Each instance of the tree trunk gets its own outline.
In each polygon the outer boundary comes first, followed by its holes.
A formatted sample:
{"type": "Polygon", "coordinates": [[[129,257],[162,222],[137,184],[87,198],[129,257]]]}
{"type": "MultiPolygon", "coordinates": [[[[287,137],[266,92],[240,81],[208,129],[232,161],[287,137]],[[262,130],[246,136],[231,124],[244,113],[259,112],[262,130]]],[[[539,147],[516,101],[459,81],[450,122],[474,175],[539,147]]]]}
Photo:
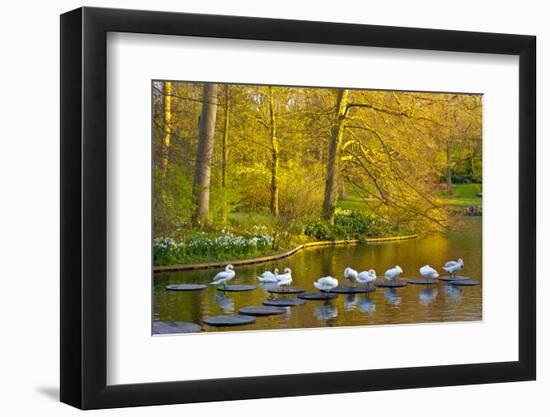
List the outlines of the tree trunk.
{"type": "Polygon", "coordinates": [[[225,85],[225,90],[224,129],[222,140],[222,170],[221,181],[223,196],[222,221],[224,225],[227,223],[227,203],[226,201],[227,197],[226,193],[227,177],[227,171],[228,151],[229,153],[228,145],[229,123],[230,117],[231,101],[230,103],[229,85],[225,85]]]}
{"type": "Polygon", "coordinates": [[[451,140],[447,138],[446,147],[446,177],[447,191],[447,195],[452,195],[452,171],[451,150],[451,140]]]}
{"type": "Polygon", "coordinates": [[[274,96],[272,87],[269,87],[269,91],[270,125],[270,135],[272,151],[271,174],[271,194],[270,209],[273,216],[279,216],[279,201],[278,203],[279,195],[278,179],[279,157],[279,145],[277,137],[275,105],[274,100],[274,96]]]}
{"type": "Polygon", "coordinates": [[[161,171],[160,175],[161,179],[161,199],[163,203],[166,202],[167,194],[166,189],[167,187],[166,180],[169,164],[169,158],[171,142],[172,104],[172,82],[164,82],[163,103],[163,141],[161,151],[161,171]]]}
{"type": "Polygon", "coordinates": [[[346,113],[347,99],[349,91],[344,89],[338,91],[337,106],[336,104],[337,112],[335,122],[331,134],[327,166],[326,181],[322,214],[324,219],[333,224],[336,201],[337,183],[337,179],[339,167],[339,158],[340,150],[344,129],[344,124],[346,113]]]}
{"type": "Polygon", "coordinates": [[[171,133],[172,111],[172,82],[164,82],[163,117],[164,117],[163,124],[163,137],[162,160],[161,164],[162,168],[162,178],[165,178],[167,173],[169,161],[169,151],[171,144],[171,133]]]}
{"type": "Polygon", "coordinates": [[[222,141],[222,177],[221,181],[222,183],[222,187],[225,188],[227,181],[227,171],[228,149],[228,135],[229,131],[230,109],[230,104],[229,87],[227,84],[225,87],[225,112],[224,131],[222,141]]]}
{"type": "Polygon", "coordinates": [[[203,99],[202,110],[200,119],[198,145],[195,169],[194,185],[193,194],[196,207],[193,219],[194,223],[199,224],[207,224],[209,221],[209,200],[211,169],[211,163],[213,151],[216,118],[217,106],[217,84],[205,83],[203,89],[203,99]]]}
{"type": "Polygon", "coordinates": [[[341,200],[345,200],[346,196],[344,180],[341,171],[338,176],[338,198],[341,202],[341,200]]]}

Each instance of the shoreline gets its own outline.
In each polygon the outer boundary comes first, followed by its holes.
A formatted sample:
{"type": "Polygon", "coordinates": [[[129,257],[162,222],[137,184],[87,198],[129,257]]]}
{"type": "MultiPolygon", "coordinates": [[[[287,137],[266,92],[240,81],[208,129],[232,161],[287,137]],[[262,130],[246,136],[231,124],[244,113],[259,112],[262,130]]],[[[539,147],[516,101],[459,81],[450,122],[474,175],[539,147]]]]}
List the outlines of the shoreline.
{"type": "Polygon", "coordinates": [[[254,264],[267,262],[282,259],[291,256],[304,249],[315,247],[350,245],[362,243],[379,243],[396,241],[414,239],[418,237],[418,234],[401,236],[370,238],[362,240],[355,239],[351,240],[323,241],[306,243],[298,246],[290,250],[278,254],[255,258],[248,259],[219,261],[191,264],[180,264],[160,266],[153,266],[153,272],[164,272],[186,270],[193,270],[224,267],[229,264],[236,266],[254,264]]]}

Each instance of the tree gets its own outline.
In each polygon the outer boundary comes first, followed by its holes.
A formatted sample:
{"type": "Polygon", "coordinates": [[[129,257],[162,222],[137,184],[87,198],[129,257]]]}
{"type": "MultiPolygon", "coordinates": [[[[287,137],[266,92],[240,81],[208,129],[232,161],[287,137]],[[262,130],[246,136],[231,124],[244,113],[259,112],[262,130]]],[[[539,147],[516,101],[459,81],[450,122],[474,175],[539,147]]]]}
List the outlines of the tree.
{"type": "Polygon", "coordinates": [[[163,109],[163,114],[164,118],[163,122],[164,130],[163,142],[162,159],[162,177],[165,178],[167,173],[169,161],[169,152],[171,144],[172,110],[172,83],[167,81],[164,84],[163,109]]]}
{"type": "Polygon", "coordinates": [[[230,114],[231,102],[230,96],[229,85],[225,84],[225,89],[224,124],[224,128],[222,142],[222,152],[221,156],[222,158],[222,179],[221,183],[223,188],[225,188],[227,184],[227,165],[229,149],[228,143],[229,129],[230,114]]]}
{"type": "Polygon", "coordinates": [[[337,94],[336,113],[334,124],[332,128],[329,146],[329,151],[327,163],[326,180],[322,215],[325,220],[332,223],[334,219],[334,213],[336,204],[337,184],[337,179],[339,167],[340,148],[344,131],[344,123],[346,116],[347,102],[349,90],[345,89],[340,89],[337,94]]]}
{"type": "Polygon", "coordinates": [[[196,207],[195,212],[193,217],[194,223],[203,224],[209,223],[210,180],[211,176],[211,166],[213,151],[215,129],[217,108],[217,84],[209,83],[205,83],[203,87],[203,96],[202,109],[200,118],[196,165],[195,169],[193,193],[196,207]]]}
{"type": "Polygon", "coordinates": [[[227,216],[228,212],[227,201],[227,167],[229,152],[229,144],[228,144],[230,120],[231,103],[230,92],[230,87],[227,83],[225,86],[224,121],[224,128],[222,137],[221,154],[221,183],[223,204],[222,205],[222,220],[223,224],[227,224],[227,216]]]}
{"type": "MultiPolygon", "coordinates": [[[[453,164],[454,166],[452,151],[454,139],[452,135],[456,132],[450,132],[446,138],[445,161],[445,173],[446,181],[447,195],[452,195],[452,186],[453,164]]],[[[450,126],[456,126],[460,120],[458,114],[457,107],[453,106],[450,112],[448,121],[450,126]]],[[[456,102],[458,96],[453,96],[452,100],[453,104],[456,102]]]]}
{"type": "MultiPolygon", "coordinates": [[[[163,108],[163,126],[164,132],[162,144],[162,154],[161,177],[163,183],[166,184],[166,178],[168,171],[168,164],[170,156],[170,146],[172,142],[171,138],[172,134],[172,83],[169,81],[164,81],[164,90],[162,98],[163,108]]],[[[161,195],[162,201],[166,202],[166,187],[163,187],[161,195]]]]}
{"type": "Polygon", "coordinates": [[[279,215],[279,192],[278,181],[279,159],[279,145],[277,135],[277,131],[276,116],[274,95],[273,91],[273,87],[269,86],[269,92],[270,132],[271,153],[272,157],[271,164],[271,184],[270,188],[271,192],[270,204],[270,208],[272,215],[277,216],[279,215]]]}
{"type": "Polygon", "coordinates": [[[251,232],[255,225],[265,226],[272,235],[275,228],[280,231],[278,241],[283,248],[304,230],[304,225],[319,220],[334,221],[337,206],[347,207],[373,218],[376,224],[392,230],[430,230],[430,223],[437,230],[447,226],[452,215],[442,194],[448,186],[447,169],[451,164],[451,184],[465,181],[482,182],[481,97],[476,95],[249,85],[220,86],[188,82],[153,82],[154,222],[155,233],[164,236],[184,236],[195,231],[194,225],[209,223],[212,232],[231,226],[233,231],[251,232]]]}
{"type": "Polygon", "coordinates": [[[442,109],[450,104],[447,96],[441,98],[431,94],[395,92],[359,91],[354,93],[354,102],[348,102],[346,112],[347,122],[345,126],[348,139],[342,146],[346,180],[363,196],[365,211],[393,227],[405,227],[415,230],[441,229],[447,225],[448,216],[446,210],[438,205],[435,198],[437,189],[433,185],[439,181],[439,174],[433,156],[436,152],[433,125],[447,128],[442,109]]]}

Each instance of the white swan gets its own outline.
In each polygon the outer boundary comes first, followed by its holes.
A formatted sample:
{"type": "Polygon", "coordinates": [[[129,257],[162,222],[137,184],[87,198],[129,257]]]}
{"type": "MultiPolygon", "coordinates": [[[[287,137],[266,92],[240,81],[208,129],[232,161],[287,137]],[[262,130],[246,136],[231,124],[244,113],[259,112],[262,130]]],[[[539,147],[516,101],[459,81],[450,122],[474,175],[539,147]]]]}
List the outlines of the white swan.
{"type": "Polygon", "coordinates": [[[396,266],[392,268],[387,270],[384,274],[384,275],[386,279],[391,281],[397,279],[402,272],[403,274],[403,271],[401,267],[397,265],[396,266]]]}
{"type": "Polygon", "coordinates": [[[367,271],[363,271],[359,273],[357,279],[359,283],[369,285],[376,281],[377,277],[375,269],[371,269],[367,271]]]}
{"type": "Polygon", "coordinates": [[[350,267],[346,267],[344,271],[344,277],[350,281],[352,283],[357,283],[358,281],[358,272],[350,267]]]}
{"type": "Polygon", "coordinates": [[[425,278],[428,279],[435,279],[439,277],[438,273],[435,269],[428,265],[425,265],[419,269],[420,274],[425,278]]]}
{"type": "Polygon", "coordinates": [[[464,263],[462,259],[458,259],[457,261],[450,261],[445,264],[446,265],[441,268],[448,272],[451,276],[455,277],[457,272],[458,272],[464,267],[464,263]]]}
{"type": "Polygon", "coordinates": [[[286,287],[290,286],[293,280],[292,277],[291,273],[291,269],[287,267],[287,268],[284,269],[285,273],[277,276],[277,285],[280,287],[286,287]]]}
{"type": "Polygon", "coordinates": [[[319,278],[315,283],[314,281],[314,286],[318,289],[322,291],[330,292],[330,291],[338,286],[338,280],[330,276],[326,276],[326,277],[319,278]]]}
{"type": "Polygon", "coordinates": [[[283,274],[279,274],[277,275],[277,279],[278,281],[285,280],[289,277],[292,278],[292,272],[290,268],[286,267],[285,269],[284,267],[284,272],[283,274]]]}
{"type": "Polygon", "coordinates": [[[220,272],[214,277],[212,282],[209,284],[214,285],[218,285],[223,284],[225,288],[226,283],[235,277],[235,271],[233,270],[234,266],[230,264],[226,266],[224,271],[220,272]]]}
{"type": "Polygon", "coordinates": [[[279,270],[276,268],[273,272],[269,271],[264,271],[258,278],[258,280],[262,283],[276,283],[278,280],[278,274],[279,270]]]}

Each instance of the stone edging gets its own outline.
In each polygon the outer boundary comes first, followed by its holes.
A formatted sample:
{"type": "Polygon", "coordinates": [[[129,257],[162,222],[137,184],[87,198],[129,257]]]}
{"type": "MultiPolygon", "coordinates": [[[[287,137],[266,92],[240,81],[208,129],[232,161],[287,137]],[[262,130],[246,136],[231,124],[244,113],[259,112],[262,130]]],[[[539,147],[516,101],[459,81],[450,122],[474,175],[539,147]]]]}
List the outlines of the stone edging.
{"type": "Polygon", "coordinates": [[[278,254],[256,258],[230,261],[219,261],[207,263],[191,264],[181,264],[162,266],[153,266],[153,272],[161,272],[181,270],[193,270],[223,267],[229,264],[236,266],[241,265],[261,263],[285,258],[291,256],[299,251],[307,248],[329,246],[364,243],[377,243],[413,239],[419,236],[415,234],[411,235],[392,237],[370,238],[362,240],[348,240],[326,241],[306,243],[298,246],[286,252],[278,254]]]}

